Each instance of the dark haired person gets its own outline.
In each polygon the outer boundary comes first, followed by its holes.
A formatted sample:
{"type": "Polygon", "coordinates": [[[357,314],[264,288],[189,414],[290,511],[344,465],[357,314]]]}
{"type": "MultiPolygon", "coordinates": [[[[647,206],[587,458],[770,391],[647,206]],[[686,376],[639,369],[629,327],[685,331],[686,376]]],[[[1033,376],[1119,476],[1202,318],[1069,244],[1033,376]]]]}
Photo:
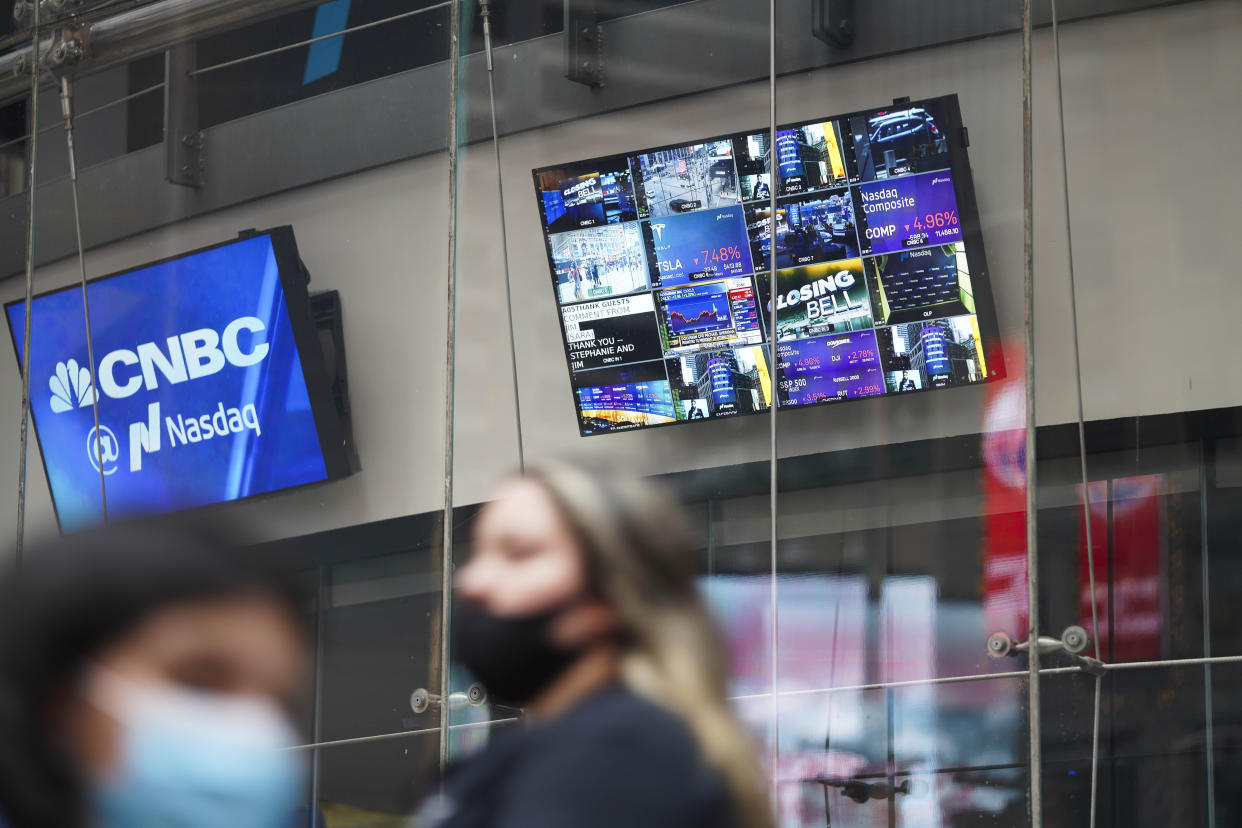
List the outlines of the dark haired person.
{"type": "Polygon", "coordinates": [[[220,828],[285,828],[304,790],[300,754],[285,750],[297,741],[287,710],[300,689],[305,667],[304,642],[297,596],[274,571],[231,542],[201,531],[166,525],[93,530],[28,550],[21,572],[10,571],[0,587],[0,825],[10,828],[220,828]]]}
{"type": "Polygon", "coordinates": [[[689,544],[673,499],[643,482],[557,465],[513,479],[502,486],[478,518],[469,561],[457,572],[452,652],[487,688],[496,701],[523,708],[527,725],[498,732],[484,751],[449,773],[443,795],[423,808],[422,828],[772,828],[769,804],[753,747],[725,699],[726,665],[720,640],[696,589],[689,544]]]}

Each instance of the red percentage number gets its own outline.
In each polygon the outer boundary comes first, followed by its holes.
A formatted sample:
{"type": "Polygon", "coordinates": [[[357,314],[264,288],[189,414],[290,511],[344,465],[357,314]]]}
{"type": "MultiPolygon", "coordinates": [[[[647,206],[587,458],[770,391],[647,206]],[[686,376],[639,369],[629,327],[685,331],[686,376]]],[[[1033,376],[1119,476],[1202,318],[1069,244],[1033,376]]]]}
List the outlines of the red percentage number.
{"type": "Polygon", "coordinates": [[[916,231],[922,231],[926,229],[953,227],[959,225],[959,219],[956,210],[946,210],[926,214],[921,217],[915,217],[912,225],[916,231]]]}
{"type": "Polygon", "coordinates": [[[923,220],[927,228],[940,228],[957,226],[959,222],[958,216],[955,210],[947,210],[926,214],[923,220]]]}
{"type": "Polygon", "coordinates": [[[720,262],[741,261],[741,253],[738,246],[727,246],[714,249],[705,249],[701,251],[703,262],[720,262]]]}

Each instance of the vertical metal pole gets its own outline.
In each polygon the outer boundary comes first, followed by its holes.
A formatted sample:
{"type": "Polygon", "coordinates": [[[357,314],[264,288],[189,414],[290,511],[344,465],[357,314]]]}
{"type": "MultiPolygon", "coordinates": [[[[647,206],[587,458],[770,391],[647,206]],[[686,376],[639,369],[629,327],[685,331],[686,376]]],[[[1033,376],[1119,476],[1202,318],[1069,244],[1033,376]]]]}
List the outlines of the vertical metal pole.
{"type": "Polygon", "coordinates": [[[709,605],[714,606],[713,600],[715,595],[714,587],[716,574],[715,555],[716,540],[715,533],[715,515],[714,498],[709,496],[706,503],[707,509],[707,590],[709,605]]]}
{"type": "MultiPolygon", "coordinates": [[[[1106,595],[1107,617],[1106,623],[1110,631],[1117,629],[1115,611],[1116,602],[1115,598],[1116,576],[1115,567],[1116,527],[1115,490],[1114,480],[1104,480],[1105,489],[1106,563],[1106,595]]],[[[1117,803],[1119,792],[1117,768],[1114,762],[1110,767],[1110,813],[1116,813],[1118,809],[1117,803]]],[[[1109,743],[1111,756],[1117,756],[1117,713],[1115,703],[1110,705],[1109,743]]],[[[1116,635],[1110,635],[1109,659],[1114,660],[1116,656],[1116,635]]],[[[1137,461],[1138,452],[1134,454],[1137,461]]]]}
{"type": "MultiPolygon", "coordinates": [[[[1033,265],[1033,153],[1032,112],[1032,57],[1031,53],[1032,19],[1031,0],[1022,0],[1023,118],[1024,272],[1025,316],[1025,462],[1028,600],[1028,641],[1037,643],[1039,633],[1036,465],[1035,346],[1033,265]]],[[[1029,752],[1030,776],[1030,808],[1032,828],[1042,828],[1042,805],[1039,647],[1031,645],[1028,658],[1029,752]]]]}
{"type": "Polygon", "coordinates": [[[772,701],[771,719],[770,768],[776,823],[780,825],[779,757],[779,711],[778,676],[779,654],[777,553],[778,537],[777,446],[778,376],[776,324],[776,243],[777,223],[776,92],[775,76],[776,64],[776,0],[769,0],[769,97],[770,119],[769,172],[770,204],[770,242],[769,293],[771,301],[769,333],[770,426],[770,610],[771,697],[772,701]]]}
{"type": "Polygon", "coordinates": [[[524,472],[524,453],[520,406],[510,271],[507,244],[507,233],[504,211],[503,178],[496,113],[494,81],[494,66],[490,26],[490,0],[481,0],[480,7],[484,35],[492,136],[497,174],[498,213],[503,262],[503,268],[509,336],[519,471],[524,472]]]}
{"type": "Polygon", "coordinates": [[[99,389],[93,352],[93,337],[89,307],[80,212],[73,119],[72,87],[68,77],[62,76],[60,82],[62,114],[65,126],[77,254],[87,342],[87,354],[91,387],[91,397],[95,439],[94,446],[101,498],[102,516],[105,523],[108,519],[107,503],[103,455],[103,439],[100,431],[99,410],[99,389]]]}
{"type": "MultiPolygon", "coordinates": [[[[841,578],[844,568],[844,545],[843,540],[838,552],[838,564],[836,576],[832,581],[835,597],[832,644],[829,650],[830,660],[827,686],[831,688],[835,687],[835,669],[837,662],[838,644],[840,628],[841,596],[841,578]]],[[[830,755],[834,700],[837,694],[829,693],[826,700],[826,727],[824,745],[824,755],[826,760],[830,755]]],[[[831,788],[825,784],[824,789],[825,823],[827,828],[831,828],[831,788]]],[[[839,538],[844,530],[843,517],[838,532],[839,538]]]]}
{"type": "MultiPolygon", "coordinates": [[[[1207,472],[1208,456],[1205,438],[1200,437],[1199,483],[1200,493],[1201,571],[1203,647],[1203,658],[1211,658],[1209,557],[1207,503],[1209,479],[1207,472]]],[[[1216,828],[1214,743],[1213,734],[1214,723],[1212,689],[1211,664],[1204,664],[1205,741],[1208,824],[1209,828],[1216,828]]]]}
{"type": "Polygon", "coordinates": [[[1099,750],[1101,715],[1102,675],[1097,675],[1094,680],[1093,719],[1092,740],[1092,759],[1090,789],[1090,807],[1089,828],[1095,828],[1097,815],[1099,764],[1099,750]]]}
{"type": "Polygon", "coordinates": [[[1064,99],[1056,0],[1051,0],[1052,28],[1057,84],[1064,199],[1065,227],[1067,246],[1067,265],[1069,280],[1069,294],[1074,360],[1080,466],[1083,494],[1082,500],[1086,533],[1086,543],[1089,562],[1089,586],[1091,593],[1092,633],[1096,660],[1101,659],[1095,577],[1093,535],[1091,529],[1091,516],[1088,474],[1085,452],[1085,428],[1080,351],[1080,341],[1076,297],[1076,279],[1074,265],[1072,230],[1064,108],[1064,99]]]}
{"type": "MultiPolygon", "coordinates": [[[[1063,71],[1060,52],[1059,26],[1056,0],[1050,0],[1051,19],[1057,87],[1057,96],[1062,167],[1067,264],[1077,407],[1077,423],[1084,523],[1085,529],[1092,625],[1091,629],[1095,658],[1101,660],[1100,637],[1089,478],[1086,457],[1085,426],[1076,289],[1072,235],[1072,221],[1064,106],[1063,71]]],[[[1094,690],[1089,828],[1095,828],[1097,816],[1099,739],[1101,711],[1102,676],[1096,675],[1094,690]]]]}
{"type": "MultiPolygon", "coordinates": [[[[320,564],[317,572],[316,595],[315,648],[312,725],[311,742],[317,745],[322,739],[322,709],[325,639],[325,608],[331,602],[327,580],[328,568],[320,564]]],[[[315,747],[311,752],[310,826],[316,826],[315,817],[320,796],[321,748],[315,747]]]]}
{"type": "Polygon", "coordinates": [[[33,286],[36,191],[36,178],[39,126],[38,90],[40,62],[39,46],[40,40],[39,1],[32,4],[32,62],[28,122],[27,217],[27,241],[25,275],[24,321],[22,359],[22,383],[19,448],[18,499],[15,553],[15,565],[20,571],[23,555],[26,483],[27,473],[28,422],[30,411],[29,386],[33,286]]]}
{"type": "Polygon", "coordinates": [[[894,793],[888,797],[886,803],[888,828],[897,828],[896,795],[896,788],[895,773],[896,768],[895,755],[895,703],[894,688],[888,686],[885,690],[886,703],[886,782],[894,793]]]}
{"type": "Polygon", "coordinates": [[[440,638],[440,697],[447,702],[440,705],[440,769],[444,770],[448,761],[449,687],[449,632],[451,604],[453,534],[453,446],[454,442],[455,290],[457,213],[458,113],[459,33],[461,0],[454,0],[451,6],[449,80],[448,185],[449,192],[447,288],[446,293],[446,340],[445,395],[442,540],[441,560],[442,570],[442,587],[440,638]]]}

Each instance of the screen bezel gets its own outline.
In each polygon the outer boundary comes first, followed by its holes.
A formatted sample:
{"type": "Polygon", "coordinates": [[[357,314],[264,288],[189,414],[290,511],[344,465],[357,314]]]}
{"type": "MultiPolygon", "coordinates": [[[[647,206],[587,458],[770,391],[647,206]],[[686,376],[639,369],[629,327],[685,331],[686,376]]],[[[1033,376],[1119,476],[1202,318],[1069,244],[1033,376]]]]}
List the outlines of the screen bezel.
{"type": "MultiPolygon", "coordinates": [[[[777,124],[777,132],[810,124],[828,122],[848,124],[849,119],[861,116],[873,116],[881,111],[928,107],[934,109],[948,140],[948,168],[954,180],[958,214],[976,308],[974,315],[978,322],[988,374],[979,382],[942,388],[934,386],[892,394],[888,393],[847,399],[824,400],[808,405],[784,406],[779,405],[779,389],[774,387],[773,406],[790,410],[805,410],[870,399],[910,396],[927,392],[980,386],[1006,378],[1006,369],[967,149],[968,145],[957,93],[934,97],[901,101],[821,118],[808,118],[777,124]]],[[[696,138],[618,153],[614,152],[578,160],[547,165],[531,170],[557,316],[557,322],[568,373],[569,388],[580,436],[590,437],[750,416],[740,415],[702,420],[678,420],[610,431],[585,432],[563,320],[563,307],[558,297],[550,235],[543,205],[539,174],[552,170],[580,166],[596,160],[637,156],[692,145],[729,141],[769,130],[765,128],[729,132],[710,137],[696,138]]],[[[775,279],[777,257],[773,255],[768,269],[752,268],[756,298],[761,308],[759,277],[775,279]]],[[[764,341],[760,344],[771,358],[779,344],[773,342],[767,313],[760,313],[764,341]]],[[[852,194],[860,182],[848,183],[851,170],[850,160],[845,157],[847,184],[834,187],[849,186],[852,194]]],[[[767,366],[772,383],[777,384],[779,369],[775,363],[767,366]]],[[[778,186],[774,179],[777,175],[774,163],[769,171],[770,186],[778,186]]],[[[807,193],[778,194],[777,201],[800,196],[807,193]]],[[[769,202],[741,201],[739,193],[738,206],[769,202]]]]}
{"type": "MultiPolygon", "coordinates": [[[[353,474],[345,444],[345,433],[334,402],[311,311],[308,288],[310,277],[299,255],[292,225],[282,225],[264,230],[246,230],[231,239],[144,263],[86,280],[90,285],[262,236],[269,237],[277,265],[277,269],[313,417],[326,473],[322,480],[197,506],[122,519],[140,519],[222,507],[234,503],[318,485],[353,474]]],[[[28,403],[36,441],[58,529],[64,531],[55,494],[48,471],[33,403],[28,403]]],[[[25,298],[19,298],[2,305],[20,375],[24,371],[14,328],[9,319],[9,307],[25,304],[25,298]]],[[[69,291],[81,291],[81,282],[44,291],[31,296],[32,305],[40,299],[69,291]]]]}

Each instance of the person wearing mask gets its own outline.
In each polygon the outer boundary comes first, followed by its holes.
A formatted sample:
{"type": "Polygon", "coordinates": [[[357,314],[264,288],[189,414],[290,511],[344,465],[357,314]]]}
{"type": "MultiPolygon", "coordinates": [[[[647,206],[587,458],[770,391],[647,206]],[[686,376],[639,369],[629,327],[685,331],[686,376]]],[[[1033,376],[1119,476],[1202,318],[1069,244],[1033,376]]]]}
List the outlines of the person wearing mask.
{"type": "Polygon", "coordinates": [[[274,568],[263,564],[258,553],[203,530],[163,523],[92,530],[27,550],[21,570],[11,570],[0,587],[0,826],[7,828],[285,828],[299,807],[305,814],[302,754],[287,749],[299,741],[288,712],[301,692],[307,663],[300,598],[274,568]]]}
{"type": "Polygon", "coordinates": [[[754,747],[726,701],[727,657],[695,584],[692,546],[672,497],[643,481],[555,464],[507,481],[477,518],[469,560],[456,573],[451,637],[453,657],[483,683],[496,703],[522,708],[524,722],[498,731],[482,752],[449,772],[441,795],[423,807],[421,828],[772,828],[769,801],[754,747]]]}

